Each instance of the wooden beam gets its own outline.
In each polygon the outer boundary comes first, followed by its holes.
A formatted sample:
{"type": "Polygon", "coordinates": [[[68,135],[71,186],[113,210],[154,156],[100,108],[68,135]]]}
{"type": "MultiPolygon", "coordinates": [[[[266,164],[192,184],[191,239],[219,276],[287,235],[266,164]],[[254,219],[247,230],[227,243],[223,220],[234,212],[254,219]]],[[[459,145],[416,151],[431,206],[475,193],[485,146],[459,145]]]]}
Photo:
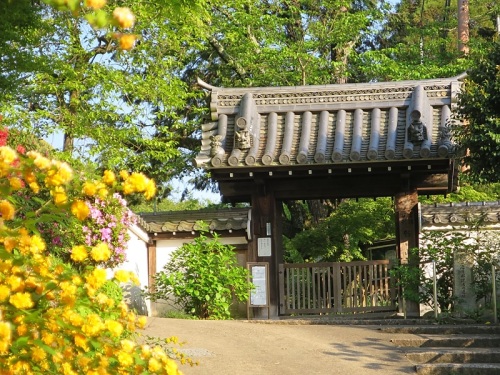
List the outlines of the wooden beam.
{"type": "MultiPolygon", "coordinates": [[[[250,201],[252,194],[259,193],[272,192],[276,198],[284,200],[293,199],[347,198],[395,196],[401,188],[401,173],[390,173],[382,174],[373,172],[372,174],[346,176],[326,175],[317,176],[313,174],[305,176],[290,175],[280,178],[274,175],[266,179],[259,179],[260,183],[258,185],[249,181],[219,181],[219,187],[222,195],[227,199],[234,199],[244,201],[250,201]]],[[[444,194],[449,192],[448,174],[442,173],[436,174],[411,171],[408,178],[408,186],[425,194],[444,194]]]]}

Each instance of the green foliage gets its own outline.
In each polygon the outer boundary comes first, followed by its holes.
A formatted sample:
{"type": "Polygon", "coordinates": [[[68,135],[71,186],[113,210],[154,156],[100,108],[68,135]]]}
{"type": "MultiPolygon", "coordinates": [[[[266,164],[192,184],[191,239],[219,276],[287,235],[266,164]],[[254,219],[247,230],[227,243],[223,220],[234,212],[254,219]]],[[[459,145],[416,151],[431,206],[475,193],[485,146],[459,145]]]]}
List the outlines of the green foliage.
{"type": "Polygon", "coordinates": [[[468,173],[472,180],[482,182],[497,182],[500,178],[500,69],[500,41],[495,41],[488,49],[474,55],[475,62],[472,68],[468,70],[468,75],[465,79],[464,84],[458,97],[458,110],[460,118],[468,122],[466,126],[455,126],[455,132],[457,139],[463,150],[463,163],[469,168],[468,173]]]}
{"type": "Polygon", "coordinates": [[[392,275],[398,279],[398,285],[403,287],[403,296],[412,301],[427,304],[434,309],[433,292],[433,270],[432,263],[434,260],[436,269],[437,301],[441,313],[454,312],[456,298],[453,294],[454,282],[454,259],[459,255],[467,257],[472,266],[473,286],[477,300],[483,299],[487,301],[491,298],[492,289],[491,284],[491,264],[500,253],[500,248],[498,244],[498,236],[493,232],[481,229],[484,224],[484,220],[480,220],[459,231],[455,230],[445,232],[439,231],[427,231],[422,234],[420,249],[411,249],[414,255],[418,254],[420,262],[418,267],[414,265],[400,265],[392,269],[392,275]]]}
{"type": "MultiPolygon", "coordinates": [[[[377,32],[374,32],[371,46],[365,52],[356,56],[356,60],[352,67],[356,78],[361,81],[384,81],[434,78],[455,76],[464,72],[467,68],[474,66],[474,62],[468,58],[460,55],[457,46],[457,6],[456,2],[437,0],[400,0],[395,6],[394,11],[388,13],[377,32]]],[[[470,1],[470,44],[471,51],[482,49],[482,45],[489,42],[495,33],[495,25],[498,6],[494,1],[470,1]]]]}
{"type": "Polygon", "coordinates": [[[99,290],[99,291],[103,293],[110,299],[114,301],[115,305],[119,305],[122,302],[123,298],[123,291],[122,289],[115,280],[107,280],[104,284],[99,290]]]}
{"type": "Polygon", "coordinates": [[[148,202],[144,201],[144,202],[133,205],[130,206],[131,210],[135,212],[147,213],[148,212],[159,212],[174,211],[193,210],[197,210],[207,206],[204,202],[194,199],[190,199],[177,202],[167,198],[161,200],[157,203],[155,200],[148,202]]]}
{"type": "Polygon", "coordinates": [[[316,226],[307,231],[301,232],[289,241],[285,241],[285,259],[290,262],[303,261],[351,261],[363,258],[360,245],[369,244],[376,240],[392,237],[395,233],[394,222],[394,211],[391,200],[387,198],[381,198],[376,200],[369,199],[351,200],[346,200],[340,203],[330,216],[322,221],[316,226]]]}
{"type": "Polygon", "coordinates": [[[468,241],[469,235],[463,232],[451,232],[445,233],[437,231],[429,231],[423,233],[421,240],[422,246],[419,253],[421,264],[422,262],[422,270],[427,270],[427,273],[422,272],[421,284],[420,288],[421,296],[421,302],[426,303],[433,307],[433,301],[432,261],[434,261],[436,269],[437,299],[438,305],[441,312],[448,312],[453,310],[455,299],[453,295],[454,281],[454,257],[457,252],[474,253],[473,245],[468,241]]]}
{"type": "Polygon", "coordinates": [[[437,195],[428,197],[423,196],[419,196],[419,201],[423,204],[443,203],[462,202],[483,202],[500,200],[500,183],[489,183],[487,184],[483,184],[465,185],[461,186],[458,192],[452,193],[445,196],[441,195],[437,195]]]}
{"type": "Polygon", "coordinates": [[[402,297],[409,301],[417,302],[418,303],[422,302],[423,298],[419,292],[419,288],[423,274],[422,270],[418,267],[412,266],[406,264],[395,265],[390,271],[390,275],[396,280],[396,286],[401,287],[401,293],[402,297]]]}
{"type": "Polygon", "coordinates": [[[234,300],[247,301],[252,285],[249,281],[249,271],[238,265],[233,248],[220,242],[216,233],[211,239],[201,233],[193,242],[185,244],[173,252],[170,261],[165,265],[163,270],[154,276],[153,292],[146,294],[153,301],[160,299],[173,299],[176,304],[182,307],[185,312],[201,319],[230,319],[230,307],[234,300]]]}

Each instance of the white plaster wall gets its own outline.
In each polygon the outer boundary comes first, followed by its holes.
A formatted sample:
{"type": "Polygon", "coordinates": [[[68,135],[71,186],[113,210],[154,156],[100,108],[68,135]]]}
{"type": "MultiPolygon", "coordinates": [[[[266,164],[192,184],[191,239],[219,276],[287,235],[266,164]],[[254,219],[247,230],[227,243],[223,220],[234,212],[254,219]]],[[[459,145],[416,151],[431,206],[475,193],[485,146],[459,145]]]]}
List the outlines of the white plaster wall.
{"type": "Polygon", "coordinates": [[[130,284],[123,286],[125,296],[130,306],[142,315],[151,315],[151,308],[150,301],[141,296],[141,291],[148,288],[148,261],[147,246],[148,236],[143,230],[136,226],[132,226],[128,231],[130,238],[128,242],[128,246],[126,252],[126,261],[122,264],[112,270],[108,270],[109,277],[111,277],[115,270],[125,270],[133,272],[138,278],[140,282],[139,286],[132,285],[130,284]]]}
{"type": "MultiPolygon", "coordinates": [[[[173,252],[184,244],[192,241],[192,239],[171,239],[167,240],[157,240],[156,245],[156,272],[160,272],[170,259],[173,252]]],[[[151,311],[154,316],[163,316],[168,310],[179,310],[178,306],[173,305],[170,301],[160,300],[151,304],[151,311]]],[[[219,237],[219,241],[223,244],[236,245],[249,243],[245,237],[219,237]]]]}
{"type": "MultiPolygon", "coordinates": [[[[170,240],[158,240],[156,243],[156,271],[160,272],[168,261],[169,261],[173,252],[184,244],[193,241],[190,239],[172,239],[170,240]]],[[[228,245],[226,244],[232,245],[247,244],[248,242],[245,237],[219,237],[219,241],[223,244],[228,245]]]]}

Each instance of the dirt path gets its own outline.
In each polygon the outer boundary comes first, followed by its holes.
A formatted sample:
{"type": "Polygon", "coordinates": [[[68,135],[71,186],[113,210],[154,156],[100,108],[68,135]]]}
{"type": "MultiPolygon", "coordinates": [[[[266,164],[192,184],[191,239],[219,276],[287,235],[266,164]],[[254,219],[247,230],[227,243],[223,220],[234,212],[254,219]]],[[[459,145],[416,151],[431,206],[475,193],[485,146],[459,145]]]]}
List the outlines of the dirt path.
{"type": "Polygon", "coordinates": [[[180,340],[187,342],[181,349],[194,360],[200,361],[200,365],[192,368],[183,365],[181,369],[185,375],[219,375],[230,374],[234,375],[245,374],[265,375],[324,374],[363,375],[378,374],[391,375],[416,373],[413,366],[390,341],[391,335],[379,331],[376,327],[356,326],[319,325],[264,324],[245,321],[204,321],[150,318],[145,334],[161,337],[178,336],[180,340]]]}

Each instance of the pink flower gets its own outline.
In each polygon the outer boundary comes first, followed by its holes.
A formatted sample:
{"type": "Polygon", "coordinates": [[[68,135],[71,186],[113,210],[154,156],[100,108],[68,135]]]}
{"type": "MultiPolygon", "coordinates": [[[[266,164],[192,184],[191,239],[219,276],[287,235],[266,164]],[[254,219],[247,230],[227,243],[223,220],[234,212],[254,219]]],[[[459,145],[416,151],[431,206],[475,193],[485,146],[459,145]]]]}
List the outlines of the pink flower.
{"type": "Polygon", "coordinates": [[[108,227],[109,228],[104,228],[100,229],[101,236],[101,240],[106,242],[111,240],[111,238],[112,230],[108,227]]]}

